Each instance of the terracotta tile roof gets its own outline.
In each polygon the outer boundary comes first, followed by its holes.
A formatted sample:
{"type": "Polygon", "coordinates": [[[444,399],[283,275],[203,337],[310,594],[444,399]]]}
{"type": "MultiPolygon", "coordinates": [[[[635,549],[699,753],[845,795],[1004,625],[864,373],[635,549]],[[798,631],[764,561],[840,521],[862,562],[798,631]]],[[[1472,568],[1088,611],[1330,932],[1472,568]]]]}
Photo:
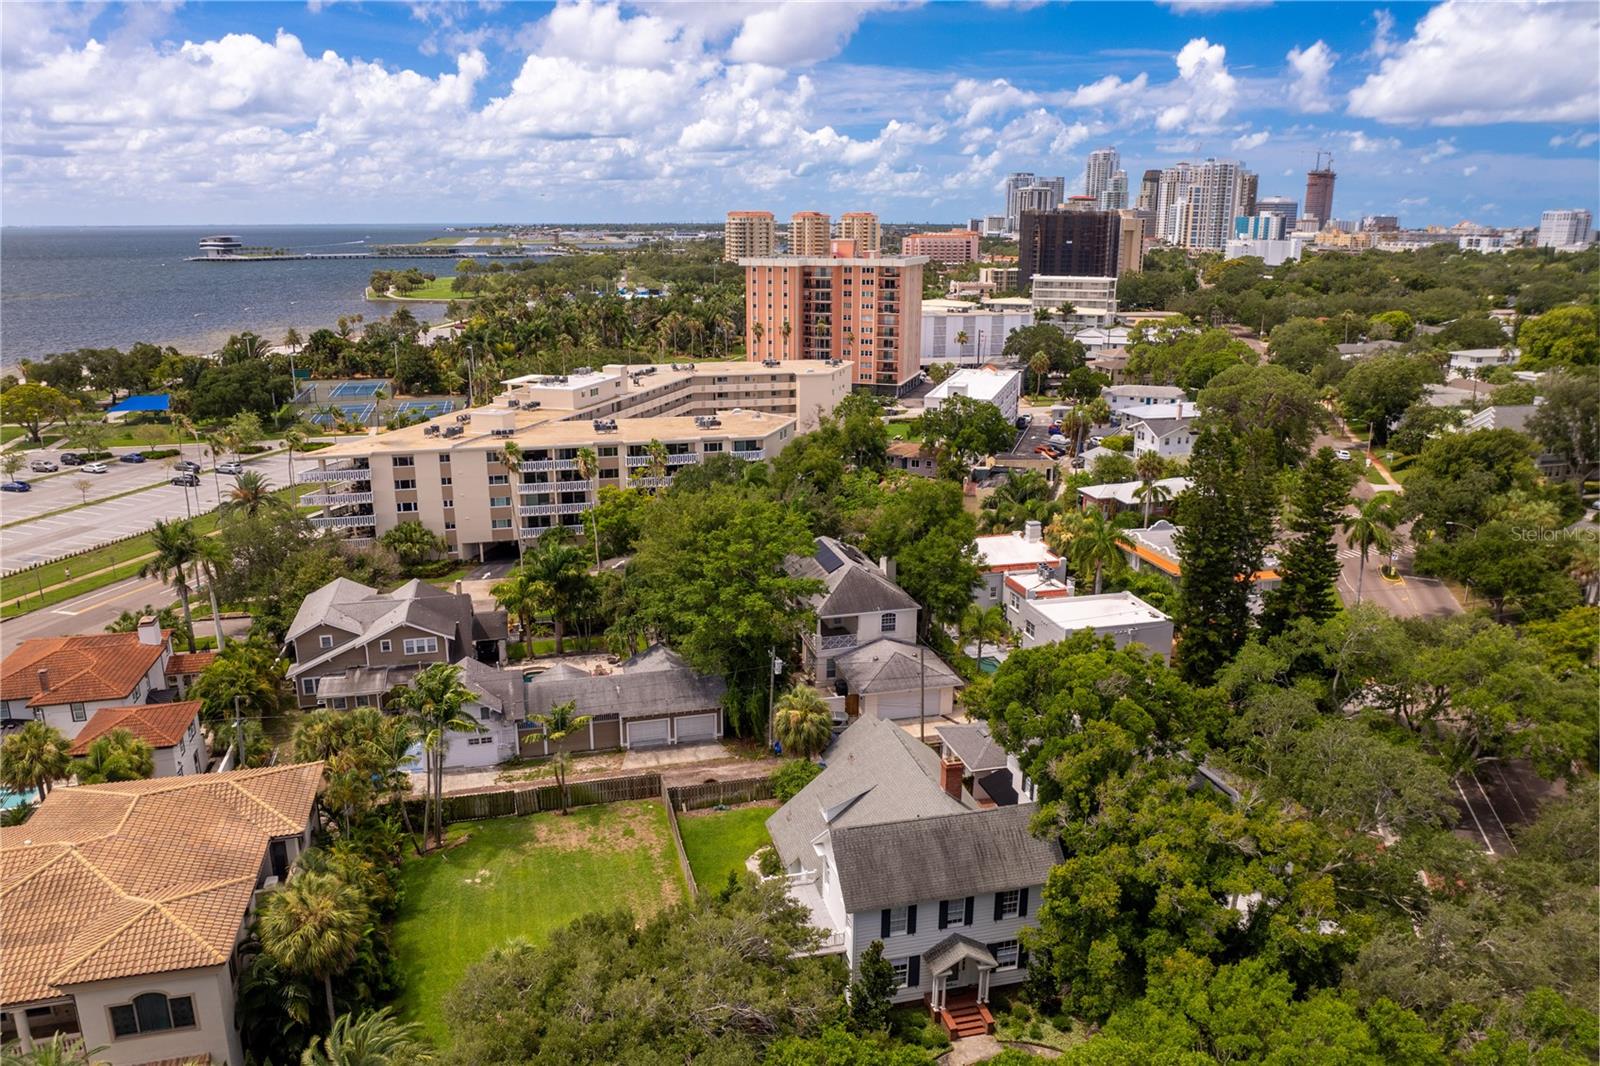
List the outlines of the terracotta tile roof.
{"type": "Polygon", "coordinates": [[[78,756],[85,753],[90,743],[101,735],[121,728],[147,741],[155,748],[172,747],[182,740],[201,708],[201,701],[193,700],[168,703],[105,708],[94,713],[76,737],[69,751],[70,755],[78,756]]]}
{"type": "Polygon", "coordinates": [[[190,653],[176,653],[171,656],[165,668],[166,675],[170,677],[199,674],[209,667],[218,656],[216,650],[190,653]]]}
{"type": "Polygon", "coordinates": [[[0,663],[0,700],[27,699],[29,707],[126,698],[167,650],[170,631],[163,630],[161,644],[142,644],[136,632],[28,639],[0,663]],[[49,692],[41,692],[38,671],[48,671],[49,692]]]}
{"type": "Polygon", "coordinates": [[[56,789],[23,826],[0,830],[0,943],[5,944],[6,964],[0,971],[0,1005],[21,1004],[62,994],[63,985],[224,964],[233,950],[272,838],[303,833],[322,777],[320,762],[206,775],[56,789]]]}

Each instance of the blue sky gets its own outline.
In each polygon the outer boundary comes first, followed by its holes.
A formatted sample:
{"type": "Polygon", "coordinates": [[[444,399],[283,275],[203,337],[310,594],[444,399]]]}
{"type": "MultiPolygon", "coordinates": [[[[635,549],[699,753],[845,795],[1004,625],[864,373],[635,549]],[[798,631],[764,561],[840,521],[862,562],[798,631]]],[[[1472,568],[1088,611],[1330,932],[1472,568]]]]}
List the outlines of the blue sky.
{"type": "Polygon", "coordinates": [[[1533,225],[1543,208],[1600,206],[1600,5],[1494,3],[957,3],[338,3],[0,5],[4,220],[5,224],[716,220],[730,208],[875,210],[891,221],[952,221],[999,210],[999,186],[1013,169],[1063,175],[1077,187],[1088,151],[1115,145],[1135,187],[1141,171],[1185,159],[1238,158],[1260,174],[1260,193],[1303,196],[1304,174],[1319,147],[1335,154],[1337,216],[1395,212],[1406,223],[1533,225]]]}

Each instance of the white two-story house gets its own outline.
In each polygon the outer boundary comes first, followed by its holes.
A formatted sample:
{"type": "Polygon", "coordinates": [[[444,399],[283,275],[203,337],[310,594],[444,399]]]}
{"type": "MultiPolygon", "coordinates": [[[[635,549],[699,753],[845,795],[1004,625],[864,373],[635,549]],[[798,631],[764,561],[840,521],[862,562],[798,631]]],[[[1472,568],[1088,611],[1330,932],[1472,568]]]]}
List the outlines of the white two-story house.
{"type": "Polygon", "coordinates": [[[805,667],[822,685],[830,684],[838,675],[837,658],[881,639],[913,643],[917,641],[919,607],[915,600],[895,583],[892,559],[875,563],[856,548],[831,537],[817,537],[814,555],[789,557],[785,567],[792,576],[816,579],[826,585],[822,592],[812,597],[809,605],[816,616],[816,627],[803,636],[805,667]]]}
{"type": "MultiPolygon", "coordinates": [[[[842,733],[825,755],[826,769],[767,821],[792,896],[808,908],[824,939],[822,951],[842,953],[853,973],[872,942],[879,941],[897,976],[896,1002],[922,1002],[954,1037],[987,1032],[993,1024],[987,1006],[992,988],[1019,983],[1026,977],[1028,960],[1020,933],[1034,924],[1047,873],[1062,860],[1058,843],[1030,833],[1033,804],[998,806],[988,797],[981,803],[963,782],[971,775],[953,748],[944,757],[889,720],[864,715],[842,733]]],[[[1020,797],[1031,792],[1020,779],[1009,789],[993,788],[992,793],[1020,797]]]]}

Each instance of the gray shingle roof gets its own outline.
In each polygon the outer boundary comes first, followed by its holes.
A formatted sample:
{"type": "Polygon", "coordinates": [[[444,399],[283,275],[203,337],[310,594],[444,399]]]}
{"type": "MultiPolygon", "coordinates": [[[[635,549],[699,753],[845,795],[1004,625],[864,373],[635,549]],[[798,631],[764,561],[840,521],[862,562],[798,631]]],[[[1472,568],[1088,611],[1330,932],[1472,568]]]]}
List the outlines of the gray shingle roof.
{"type": "Polygon", "coordinates": [[[697,673],[677,655],[666,648],[654,648],[619,665],[614,672],[596,676],[562,663],[534,677],[525,684],[525,705],[528,716],[546,714],[553,705],[575,700],[579,715],[616,715],[623,719],[717,709],[727,689],[722,678],[697,673]]]}
{"type": "Polygon", "coordinates": [[[893,582],[867,557],[857,549],[830,537],[816,537],[816,553],[809,557],[791,556],[785,565],[791,576],[810,578],[821,581],[828,587],[811,598],[810,605],[820,617],[833,617],[912,609],[917,607],[915,600],[893,582]]]}
{"type": "Polygon", "coordinates": [[[881,638],[859,648],[838,659],[838,668],[853,693],[862,694],[905,691],[918,688],[925,668],[927,686],[932,689],[961,685],[961,678],[931,650],[925,650],[923,667],[919,667],[917,645],[881,638]]]}
{"type": "Polygon", "coordinates": [[[931,976],[944,973],[961,960],[970,959],[978,963],[992,967],[996,965],[996,960],[987,946],[961,934],[953,934],[924,953],[923,960],[931,976]]]}
{"type": "Polygon", "coordinates": [[[359,666],[347,668],[342,674],[324,676],[318,679],[316,692],[319,699],[379,697],[398,685],[408,683],[419,670],[414,666],[376,667],[359,666]]]}
{"type": "Polygon", "coordinates": [[[417,580],[409,581],[389,593],[380,593],[369,587],[340,577],[309,595],[302,603],[286,636],[290,641],[319,626],[327,624],[352,634],[352,639],[293,666],[288,675],[294,677],[320,663],[402,624],[439,635],[444,639],[468,642],[479,639],[501,639],[504,635],[504,623],[497,613],[481,619],[476,614],[469,595],[447,591],[417,580]]]}
{"type": "Polygon", "coordinates": [[[1186,418],[1130,418],[1129,425],[1142,424],[1158,437],[1165,437],[1177,431],[1188,428],[1191,424],[1192,419],[1186,418]]]}
{"type": "Polygon", "coordinates": [[[891,721],[866,715],[849,725],[824,754],[825,770],[767,820],[767,828],[785,865],[799,861],[814,869],[818,863],[811,843],[826,830],[963,812],[974,804],[968,793],[959,802],[939,787],[939,755],[891,721]]]}
{"type": "Polygon", "coordinates": [[[833,854],[846,912],[859,913],[920,901],[990,893],[1042,884],[1052,868],[1063,860],[1058,843],[1030,834],[1028,825],[1037,808],[1032,804],[985,809],[911,820],[840,828],[832,833],[833,854]]]}
{"type": "Polygon", "coordinates": [[[461,669],[461,681],[485,705],[514,721],[524,717],[523,698],[523,685],[521,672],[498,669],[470,657],[464,657],[455,664],[461,669]]]}
{"type": "Polygon", "coordinates": [[[360,624],[343,609],[346,605],[379,596],[377,589],[343,578],[336,579],[307,595],[301,604],[285,638],[292,641],[305,632],[319,625],[328,624],[358,634],[361,630],[360,624]]]}
{"type": "Polygon", "coordinates": [[[936,728],[946,750],[960,759],[968,774],[979,774],[987,771],[1002,769],[1007,766],[1007,752],[992,740],[989,727],[985,722],[967,725],[942,724],[936,728]]]}

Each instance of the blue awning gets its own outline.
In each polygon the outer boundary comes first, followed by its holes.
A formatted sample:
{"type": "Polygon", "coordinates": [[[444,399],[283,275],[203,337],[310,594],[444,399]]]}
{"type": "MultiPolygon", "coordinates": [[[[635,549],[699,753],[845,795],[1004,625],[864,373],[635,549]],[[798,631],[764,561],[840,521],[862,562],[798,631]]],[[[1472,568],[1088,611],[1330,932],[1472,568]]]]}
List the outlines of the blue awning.
{"type": "Polygon", "coordinates": [[[131,396],[123,401],[108,409],[108,413],[166,412],[170,410],[169,394],[152,394],[148,395],[131,396]]]}

